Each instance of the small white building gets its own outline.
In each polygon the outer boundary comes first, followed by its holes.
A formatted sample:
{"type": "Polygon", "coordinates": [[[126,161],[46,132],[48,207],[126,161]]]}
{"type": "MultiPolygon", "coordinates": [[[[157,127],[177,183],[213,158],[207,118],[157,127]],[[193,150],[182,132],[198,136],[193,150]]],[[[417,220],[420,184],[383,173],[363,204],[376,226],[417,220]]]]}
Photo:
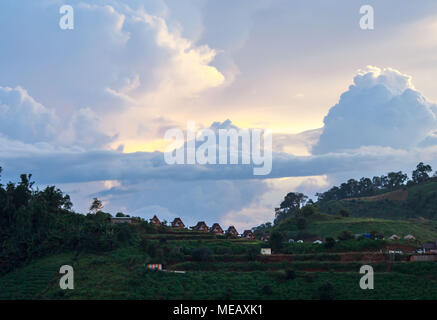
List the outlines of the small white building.
{"type": "Polygon", "coordinates": [[[315,244],[322,244],[322,241],[320,240],[316,240],[312,243],[315,244]]]}
{"type": "Polygon", "coordinates": [[[272,248],[261,248],[261,255],[270,255],[272,254],[271,249],[272,248]]]}
{"type": "Polygon", "coordinates": [[[297,243],[303,243],[305,241],[301,240],[298,240],[297,243]]]}

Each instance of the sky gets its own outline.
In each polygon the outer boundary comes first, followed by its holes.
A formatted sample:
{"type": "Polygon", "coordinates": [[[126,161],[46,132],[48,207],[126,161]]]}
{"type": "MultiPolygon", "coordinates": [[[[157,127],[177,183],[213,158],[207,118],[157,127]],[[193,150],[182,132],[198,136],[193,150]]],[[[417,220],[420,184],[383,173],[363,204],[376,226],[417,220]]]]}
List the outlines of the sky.
{"type": "Polygon", "coordinates": [[[345,180],[403,170],[409,174],[418,162],[423,161],[437,167],[437,57],[437,2],[430,0],[415,2],[403,0],[370,1],[342,0],[337,1],[257,0],[43,0],[37,1],[1,0],[0,8],[0,165],[3,169],[1,182],[16,181],[20,173],[32,173],[38,187],[56,185],[71,196],[76,211],[86,213],[94,196],[104,201],[105,211],[151,218],[155,214],[168,221],[180,216],[188,226],[204,219],[209,224],[235,225],[240,231],[274,219],[274,210],[288,192],[302,192],[311,196],[345,180]],[[170,142],[164,140],[165,133],[172,128],[186,129],[187,121],[193,121],[199,129],[213,128],[267,129],[273,132],[273,165],[270,175],[255,177],[247,166],[167,165],[162,154],[170,142]],[[70,5],[74,10],[74,30],[64,30],[59,27],[61,5],[70,5]],[[360,8],[365,4],[374,7],[374,30],[362,30],[360,8]]]}

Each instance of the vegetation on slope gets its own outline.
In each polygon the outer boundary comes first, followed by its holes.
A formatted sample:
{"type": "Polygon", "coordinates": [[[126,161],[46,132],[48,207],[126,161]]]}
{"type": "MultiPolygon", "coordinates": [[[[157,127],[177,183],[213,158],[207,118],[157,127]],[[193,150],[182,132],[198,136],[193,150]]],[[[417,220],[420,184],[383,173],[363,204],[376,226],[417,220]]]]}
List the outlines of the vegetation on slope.
{"type": "Polygon", "coordinates": [[[437,275],[434,263],[415,263],[395,265],[391,273],[375,272],[375,290],[361,290],[358,284],[361,276],[358,272],[322,272],[288,271],[296,265],[292,263],[284,264],[284,269],[272,271],[226,272],[201,271],[178,274],[166,272],[146,271],[141,261],[134,261],[126,258],[134,253],[127,248],[121,248],[109,253],[101,254],[83,253],[79,255],[71,254],[62,254],[40,259],[25,267],[21,267],[6,275],[0,277],[0,299],[171,299],[321,299],[437,299],[437,275]],[[72,264],[75,271],[75,290],[60,290],[59,285],[59,275],[57,271],[61,264],[72,264]],[[325,291],[327,282],[330,289],[325,291]]]}
{"type": "Polygon", "coordinates": [[[318,203],[320,210],[329,214],[337,214],[342,210],[347,210],[351,216],[360,217],[375,217],[391,219],[399,219],[420,218],[433,219],[437,218],[437,178],[432,178],[422,183],[404,188],[407,195],[405,200],[393,199],[393,192],[386,193],[376,197],[371,197],[357,198],[348,200],[332,201],[322,202],[318,203]]]}

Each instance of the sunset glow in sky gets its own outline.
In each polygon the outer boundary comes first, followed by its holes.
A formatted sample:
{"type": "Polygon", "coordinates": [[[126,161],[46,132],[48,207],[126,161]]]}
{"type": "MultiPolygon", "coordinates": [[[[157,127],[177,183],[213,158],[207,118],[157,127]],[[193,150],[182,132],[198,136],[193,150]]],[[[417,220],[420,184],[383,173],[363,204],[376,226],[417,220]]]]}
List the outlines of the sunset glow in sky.
{"type": "Polygon", "coordinates": [[[29,172],[40,186],[55,184],[71,195],[75,210],[86,213],[93,196],[102,199],[108,212],[115,213],[119,211],[148,218],[156,214],[163,219],[171,220],[179,216],[190,226],[200,219],[245,228],[272,221],[275,209],[287,192],[300,191],[312,196],[345,179],[385,173],[388,169],[410,171],[421,160],[437,166],[437,80],[437,1],[424,0],[419,7],[412,1],[366,1],[375,9],[375,30],[361,30],[359,24],[362,1],[348,0],[335,1],[243,0],[92,0],[56,0],[26,1],[2,0],[0,7],[0,165],[3,169],[2,182],[17,180],[19,173],[29,172]],[[256,180],[238,168],[226,175],[219,167],[210,170],[184,167],[169,167],[162,163],[162,154],[169,142],[164,140],[165,131],[174,127],[185,130],[187,121],[194,121],[200,130],[216,123],[245,129],[256,128],[272,129],[273,133],[274,168],[271,175],[256,180]],[[59,9],[64,3],[74,7],[74,30],[59,29],[59,9]]]}

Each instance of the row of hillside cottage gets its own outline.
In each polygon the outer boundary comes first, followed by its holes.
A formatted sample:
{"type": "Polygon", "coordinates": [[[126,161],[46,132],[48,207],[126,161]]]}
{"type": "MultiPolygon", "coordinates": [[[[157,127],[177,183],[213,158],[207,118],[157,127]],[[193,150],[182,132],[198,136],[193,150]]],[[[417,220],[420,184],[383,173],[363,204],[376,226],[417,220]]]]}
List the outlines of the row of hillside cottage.
{"type": "MultiPolygon", "coordinates": [[[[240,235],[234,226],[230,226],[225,232],[222,228],[218,223],[214,223],[210,228],[204,221],[200,221],[194,226],[189,228],[195,231],[203,232],[207,232],[220,235],[221,234],[225,234],[232,237],[239,237],[250,240],[254,240],[256,235],[250,230],[246,230],[240,235]]],[[[127,217],[114,217],[110,219],[114,223],[131,223],[135,221],[135,218],[127,217]]],[[[174,219],[171,223],[172,228],[180,229],[184,229],[185,225],[179,217],[174,219]]],[[[150,218],[150,223],[157,226],[164,225],[155,214],[151,220],[150,218]]]]}
{"type": "MultiPolygon", "coordinates": [[[[207,232],[219,235],[221,234],[225,234],[232,237],[237,237],[250,240],[254,240],[256,235],[250,230],[246,230],[240,235],[234,226],[230,226],[225,232],[219,224],[215,223],[209,228],[204,221],[200,221],[194,226],[189,228],[195,231],[203,232],[207,232]]],[[[422,248],[417,251],[419,253],[430,253],[437,254],[437,240],[433,242],[422,243],[422,248]]],[[[133,223],[140,220],[138,218],[128,217],[112,217],[111,219],[112,223],[133,223]]],[[[416,239],[413,235],[409,234],[403,237],[394,234],[387,239],[390,240],[398,240],[402,239],[409,241],[416,241],[416,239]]],[[[171,221],[171,227],[177,229],[184,229],[185,225],[179,217],[171,221]]],[[[164,225],[155,214],[151,220],[150,218],[150,223],[157,226],[164,225]]],[[[323,239],[318,237],[305,240],[317,244],[323,244],[323,239]]],[[[354,234],[355,238],[372,238],[370,233],[365,233],[363,234],[354,234]]],[[[267,241],[271,238],[268,232],[260,236],[260,241],[267,241]]],[[[288,243],[303,243],[303,240],[288,239],[288,243]]]]}

